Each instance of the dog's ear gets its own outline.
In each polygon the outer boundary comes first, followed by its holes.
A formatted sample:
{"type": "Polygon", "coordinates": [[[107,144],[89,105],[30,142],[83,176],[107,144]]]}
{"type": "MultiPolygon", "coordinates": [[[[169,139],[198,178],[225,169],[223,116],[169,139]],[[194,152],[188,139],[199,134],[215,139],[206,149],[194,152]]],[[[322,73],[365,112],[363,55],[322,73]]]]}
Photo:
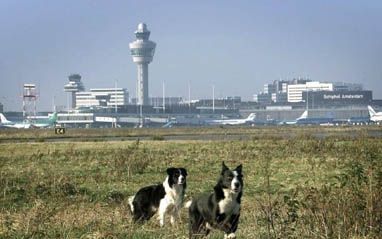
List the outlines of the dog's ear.
{"type": "Polygon", "coordinates": [[[222,165],[222,174],[226,171],[230,169],[225,165],[224,161],[223,160],[222,165]]]}
{"type": "Polygon", "coordinates": [[[188,175],[187,172],[188,171],[184,168],[180,168],[181,172],[186,176],[188,175]]]}
{"type": "Polygon", "coordinates": [[[174,171],[175,170],[177,170],[175,168],[171,167],[172,168],[167,168],[167,173],[170,177],[174,171]]]}
{"type": "Polygon", "coordinates": [[[235,171],[239,172],[237,173],[241,175],[242,173],[242,164],[240,164],[240,165],[236,167],[235,171]]]}

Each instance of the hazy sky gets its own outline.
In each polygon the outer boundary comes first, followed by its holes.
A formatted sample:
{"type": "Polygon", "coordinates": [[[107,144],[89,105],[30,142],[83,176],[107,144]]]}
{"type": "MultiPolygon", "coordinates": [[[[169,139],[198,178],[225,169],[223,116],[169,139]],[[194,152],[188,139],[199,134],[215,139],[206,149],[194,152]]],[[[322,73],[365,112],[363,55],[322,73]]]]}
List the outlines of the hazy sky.
{"type": "Polygon", "coordinates": [[[38,110],[51,110],[54,96],[58,105],[66,105],[66,95],[62,88],[68,81],[67,76],[72,73],[81,73],[86,88],[113,87],[116,80],[119,87],[126,87],[134,98],[138,69],[131,59],[128,43],[134,40],[134,33],[139,22],[145,22],[151,32],[150,39],[158,43],[153,62],[149,66],[149,96],[161,96],[163,80],[166,86],[166,95],[188,97],[188,85],[190,81],[192,98],[211,98],[214,84],[216,97],[239,95],[245,100],[252,99],[252,95],[263,89],[264,84],[280,78],[289,79],[300,76],[319,81],[339,81],[363,83],[365,88],[374,90],[374,98],[382,99],[382,1],[354,0],[331,0],[309,1],[304,0],[224,1],[220,0],[212,1],[172,1],[158,0],[154,1],[74,0],[0,0],[0,100],[7,110],[22,110],[21,94],[23,83],[36,83],[39,89],[38,110]]]}

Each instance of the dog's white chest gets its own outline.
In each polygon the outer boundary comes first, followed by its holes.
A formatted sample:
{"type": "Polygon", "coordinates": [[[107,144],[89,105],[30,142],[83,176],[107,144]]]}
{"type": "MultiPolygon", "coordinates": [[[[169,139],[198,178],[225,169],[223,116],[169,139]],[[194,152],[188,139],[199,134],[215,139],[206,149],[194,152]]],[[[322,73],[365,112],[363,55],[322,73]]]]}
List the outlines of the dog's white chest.
{"type": "Polygon", "coordinates": [[[161,201],[161,203],[165,203],[166,205],[171,206],[180,207],[181,203],[182,203],[182,199],[181,199],[180,195],[169,195],[167,194],[161,201]]]}
{"type": "MultiPolygon", "coordinates": [[[[182,187],[178,185],[174,185],[173,189],[172,187],[171,189],[166,181],[165,183],[163,183],[165,190],[166,194],[164,198],[161,201],[161,203],[164,203],[169,206],[172,205],[179,208],[182,203],[183,198],[182,197],[182,192],[183,188],[182,187]]],[[[166,180],[167,182],[167,179],[166,180]]]]}
{"type": "Polygon", "coordinates": [[[219,213],[223,214],[224,213],[228,215],[237,214],[238,214],[240,209],[240,205],[236,200],[237,194],[230,193],[230,190],[224,189],[223,190],[225,198],[223,200],[219,201],[218,205],[219,209],[219,213]]]}

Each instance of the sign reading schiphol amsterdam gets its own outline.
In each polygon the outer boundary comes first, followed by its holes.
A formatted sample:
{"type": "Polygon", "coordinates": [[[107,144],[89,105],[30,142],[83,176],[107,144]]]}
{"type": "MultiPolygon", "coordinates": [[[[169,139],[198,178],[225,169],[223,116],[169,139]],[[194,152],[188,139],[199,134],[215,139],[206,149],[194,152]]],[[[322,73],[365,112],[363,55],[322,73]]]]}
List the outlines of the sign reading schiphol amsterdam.
{"type": "Polygon", "coordinates": [[[333,100],[338,99],[363,99],[364,95],[358,94],[329,94],[331,95],[324,94],[323,97],[323,99],[329,99],[333,100]]]}
{"type": "Polygon", "coordinates": [[[56,127],[55,130],[55,134],[65,134],[65,128],[61,127],[56,127]]]}

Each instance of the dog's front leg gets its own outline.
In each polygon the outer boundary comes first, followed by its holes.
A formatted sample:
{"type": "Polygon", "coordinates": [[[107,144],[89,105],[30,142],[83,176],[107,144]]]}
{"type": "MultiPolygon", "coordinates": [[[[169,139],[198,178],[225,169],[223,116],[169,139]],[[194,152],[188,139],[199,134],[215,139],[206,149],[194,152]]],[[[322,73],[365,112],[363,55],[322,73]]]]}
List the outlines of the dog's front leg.
{"type": "Polygon", "coordinates": [[[239,220],[240,214],[235,215],[234,213],[230,218],[228,222],[228,226],[229,224],[230,226],[229,230],[225,231],[224,239],[235,239],[236,237],[235,233],[237,229],[239,220]]]}
{"type": "Polygon", "coordinates": [[[180,219],[180,211],[178,207],[176,206],[175,206],[172,211],[171,213],[170,220],[171,224],[174,225],[176,220],[180,219]]]}
{"type": "Polygon", "coordinates": [[[170,216],[170,221],[171,225],[174,225],[176,220],[176,209],[173,209],[170,216]]]}
{"type": "Polygon", "coordinates": [[[160,226],[162,227],[164,226],[165,218],[165,214],[167,210],[169,204],[167,199],[165,198],[163,198],[160,202],[159,210],[158,211],[158,215],[160,226]]]}

